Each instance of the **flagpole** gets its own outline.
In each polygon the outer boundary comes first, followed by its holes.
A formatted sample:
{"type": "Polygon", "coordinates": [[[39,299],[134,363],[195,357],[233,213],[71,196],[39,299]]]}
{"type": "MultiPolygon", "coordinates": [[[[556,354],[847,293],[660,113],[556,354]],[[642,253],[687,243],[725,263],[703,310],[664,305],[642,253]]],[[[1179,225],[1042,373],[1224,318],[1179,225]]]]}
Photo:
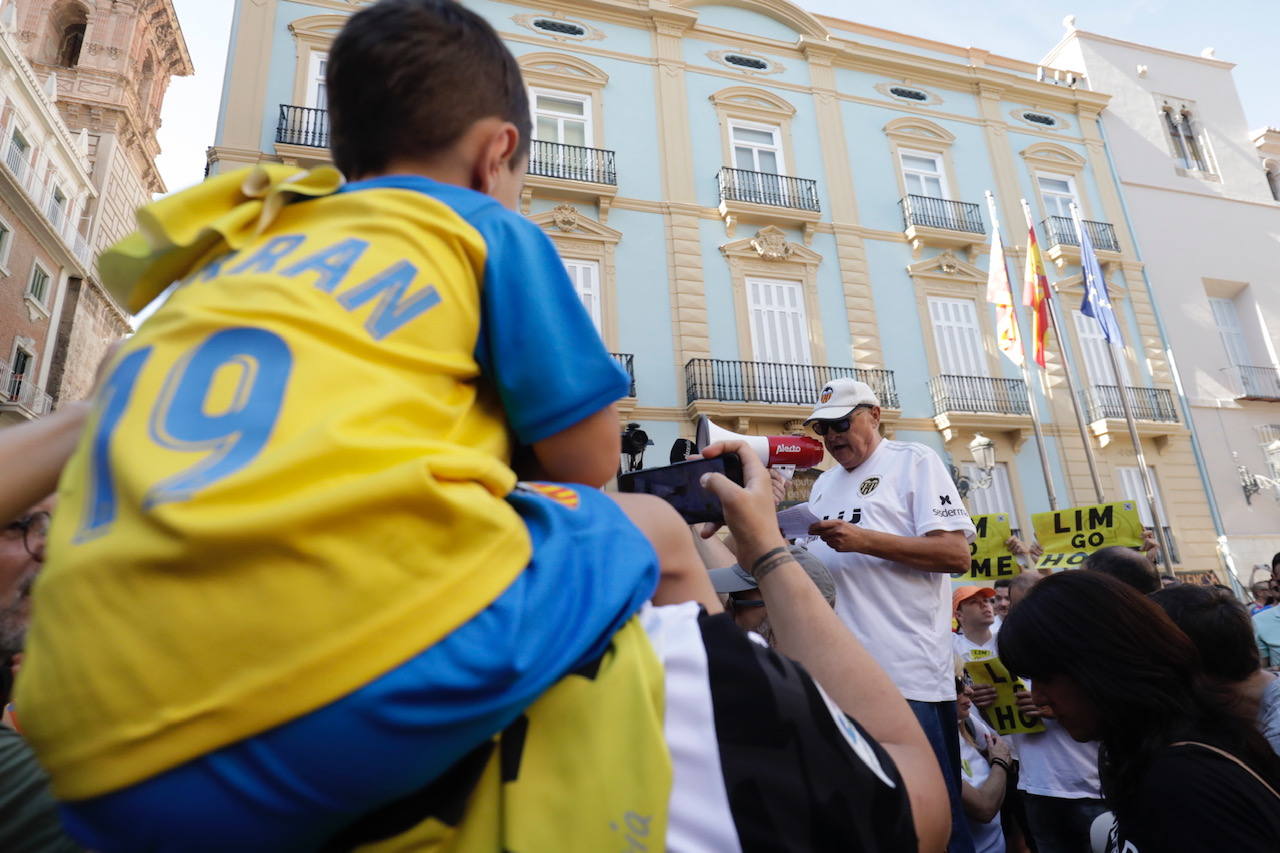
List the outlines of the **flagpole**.
{"type": "MultiPolygon", "coordinates": [[[[1069,342],[1062,332],[1062,327],[1055,300],[1050,292],[1046,300],[1051,328],[1059,344],[1063,360],[1064,373],[1069,397],[1080,435],[1097,503],[1102,503],[1106,500],[1093,449],[1092,442],[1080,403],[1079,394],[1073,376],[1073,369],[1069,349],[1069,342]]],[[[1024,197],[1021,202],[1029,230],[1035,228],[1029,205],[1024,197]]]]}
{"type": "MultiPolygon", "coordinates": [[[[1124,374],[1117,353],[1118,341],[1108,340],[1106,348],[1108,352],[1130,438],[1134,448],[1136,459],[1146,495],[1146,499],[1160,549],[1161,556],[1167,567],[1172,568],[1172,551],[1169,546],[1162,517],[1155,496],[1154,485],[1146,463],[1127,388],[1123,383],[1124,374]]],[[[1077,206],[1072,202],[1070,209],[1079,244],[1083,253],[1086,243],[1083,234],[1083,227],[1077,206]]],[[[1101,284],[1105,294],[1105,280],[1101,284]]],[[[1084,258],[1082,256],[1082,275],[1084,258]]]]}
{"type": "MultiPolygon", "coordinates": [[[[1014,304],[1012,288],[1008,274],[1007,264],[1002,251],[1000,260],[1004,268],[1003,273],[1010,304],[1009,308],[1016,332],[1021,359],[1019,365],[1028,396],[1028,404],[1036,445],[1040,459],[1050,510],[1056,510],[1058,506],[1056,492],[1054,487],[1047,453],[1027,364],[1026,350],[1020,321],[1014,304]]],[[[989,190],[985,193],[992,224],[993,236],[1003,244],[1000,234],[1000,224],[993,194],[989,190]]]]}

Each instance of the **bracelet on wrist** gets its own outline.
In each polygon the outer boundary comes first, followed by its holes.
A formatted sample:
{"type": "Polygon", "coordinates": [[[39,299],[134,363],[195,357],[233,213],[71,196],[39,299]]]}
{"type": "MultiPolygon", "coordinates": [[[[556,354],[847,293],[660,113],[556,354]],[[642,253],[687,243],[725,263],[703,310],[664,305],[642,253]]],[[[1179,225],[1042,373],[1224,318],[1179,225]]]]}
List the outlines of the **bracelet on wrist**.
{"type": "Polygon", "coordinates": [[[996,757],[998,758],[992,758],[989,762],[991,766],[998,766],[1003,768],[1007,773],[1011,772],[1011,764],[1005,759],[996,757]]]}

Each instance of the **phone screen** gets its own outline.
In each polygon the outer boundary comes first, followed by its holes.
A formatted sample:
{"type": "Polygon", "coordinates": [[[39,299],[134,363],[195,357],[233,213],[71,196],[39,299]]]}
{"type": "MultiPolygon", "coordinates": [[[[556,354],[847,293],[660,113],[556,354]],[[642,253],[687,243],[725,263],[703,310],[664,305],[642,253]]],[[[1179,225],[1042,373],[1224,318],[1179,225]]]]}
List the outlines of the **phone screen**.
{"type": "Polygon", "coordinates": [[[687,523],[723,522],[723,510],[718,498],[702,488],[699,481],[706,472],[722,473],[741,486],[743,482],[741,460],[733,453],[711,459],[698,459],[622,474],[618,477],[619,491],[652,494],[665,500],[672,505],[687,523]]]}

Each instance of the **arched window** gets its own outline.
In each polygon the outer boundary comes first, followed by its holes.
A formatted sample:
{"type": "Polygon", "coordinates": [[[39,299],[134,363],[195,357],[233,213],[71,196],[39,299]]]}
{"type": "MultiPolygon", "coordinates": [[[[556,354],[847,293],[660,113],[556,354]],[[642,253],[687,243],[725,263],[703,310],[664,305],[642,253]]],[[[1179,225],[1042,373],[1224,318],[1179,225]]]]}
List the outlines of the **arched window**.
{"type": "Polygon", "coordinates": [[[57,10],[52,19],[52,30],[56,39],[54,60],[56,64],[63,67],[72,68],[78,65],[87,27],[87,9],[79,3],[67,3],[57,10]]]}

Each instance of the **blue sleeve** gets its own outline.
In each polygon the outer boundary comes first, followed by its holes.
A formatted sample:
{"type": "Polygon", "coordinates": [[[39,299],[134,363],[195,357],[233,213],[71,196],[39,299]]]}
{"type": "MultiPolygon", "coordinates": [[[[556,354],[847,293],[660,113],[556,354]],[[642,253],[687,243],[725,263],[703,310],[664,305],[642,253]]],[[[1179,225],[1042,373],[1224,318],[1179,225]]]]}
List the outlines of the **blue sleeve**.
{"type": "Polygon", "coordinates": [[[549,238],[533,223],[505,209],[493,206],[469,222],[481,233],[488,247],[481,296],[481,328],[475,355],[484,372],[498,387],[509,423],[521,443],[532,444],[565,430],[628,394],[629,378],[607,351],[549,238]]]}

